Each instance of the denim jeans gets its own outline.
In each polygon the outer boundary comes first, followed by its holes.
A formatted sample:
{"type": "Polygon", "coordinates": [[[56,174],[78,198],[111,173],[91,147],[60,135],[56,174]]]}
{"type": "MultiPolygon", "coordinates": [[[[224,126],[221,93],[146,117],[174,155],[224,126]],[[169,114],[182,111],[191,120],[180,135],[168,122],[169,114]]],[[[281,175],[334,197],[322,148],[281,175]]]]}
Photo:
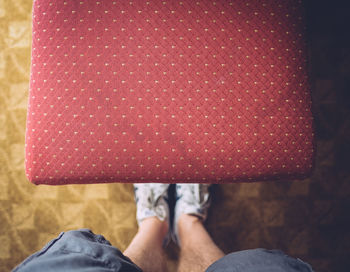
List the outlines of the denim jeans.
{"type": "MultiPolygon", "coordinates": [[[[53,272],[64,271],[72,271],[76,272],[89,271],[103,271],[138,272],[143,271],[127,257],[123,255],[121,251],[111,245],[103,236],[94,234],[91,230],[84,229],[66,232],[63,232],[55,239],[51,241],[41,250],[33,254],[16,267],[12,272],[23,272],[28,271],[32,272],[41,271],[53,272]]],[[[298,259],[293,258],[284,254],[280,250],[252,249],[232,253],[227,255],[215,262],[207,268],[206,272],[292,272],[312,272],[311,266],[298,259]]]]}

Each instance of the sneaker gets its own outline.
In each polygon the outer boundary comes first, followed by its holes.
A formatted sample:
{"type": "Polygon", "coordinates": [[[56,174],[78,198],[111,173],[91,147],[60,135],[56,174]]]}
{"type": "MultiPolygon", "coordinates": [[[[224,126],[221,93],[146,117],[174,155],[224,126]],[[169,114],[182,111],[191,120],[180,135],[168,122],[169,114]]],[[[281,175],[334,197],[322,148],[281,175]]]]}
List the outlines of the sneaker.
{"type": "Polygon", "coordinates": [[[185,214],[190,214],[196,216],[203,222],[206,220],[207,216],[208,209],[210,205],[210,196],[208,188],[209,188],[210,184],[205,184],[201,183],[197,184],[188,184],[176,184],[176,203],[174,213],[174,220],[172,234],[172,239],[176,244],[180,245],[178,234],[177,226],[180,215],[185,214]]]}
{"type": "Polygon", "coordinates": [[[134,185],[134,191],[137,210],[136,217],[138,223],[140,226],[141,221],[149,217],[153,217],[154,216],[158,217],[162,221],[167,220],[169,221],[168,191],[169,184],[153,183],[138,183],[134,185]]]}

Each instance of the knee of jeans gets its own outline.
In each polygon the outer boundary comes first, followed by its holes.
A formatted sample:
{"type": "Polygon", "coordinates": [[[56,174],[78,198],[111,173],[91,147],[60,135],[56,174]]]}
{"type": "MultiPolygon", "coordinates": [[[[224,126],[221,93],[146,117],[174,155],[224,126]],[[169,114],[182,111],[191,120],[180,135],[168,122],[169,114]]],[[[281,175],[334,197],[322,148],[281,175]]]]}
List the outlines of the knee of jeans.
{"type": "Polygon", "coordinates": [[[230,271],[255,271],[256,268],[259,267],[268,271],[267,269],[272,270],[278,268],[283,271],[295,272],[298,271],[308,272],[312,272],[312,268],[309,264],[305,263],[299,259],[296,259],[285,254],[283,251],[274,249],[270,250],[262,248],[258,248],[256,249],[252,249],[235,252],[229,254],[217,261],[208,268],[207,271],[220,271],[220,269],[231,269],[234,267],[235,270],[227,270],[230,271]]]}
{"type": "Polygon", "coordinates": [[[101,243],[110,245],[109,241],[106,240],[104,236],[95,234],[90,229],[84,228],[85,229],[72,230],[65,233],[66,238],[68,239],[73,238],[73,239],[78,238],[82,238],[89,241],[101,243]]]}
{"type": "Polygon", "coordinates": [[[72,230],[65,232],[65,236],[68,237],[72,237],[70,238],[77,237],[87,237],[85,238],[93,237],[94,235],[94,233],[89,229],[79,229],[75,230],[72,230]]]}
{"type": "Polygon", "coordinates": [[[261,255],[267,255],[271,254],[284,256],[286,255],[283,251],[276,249],[269,249],[261,248],[257,248],[255,249],[247,250],[261,255]]]}
{"type": "Polygon", "coordinates": [[[260,248],[256,248],[258,249],[247,250],[254,255],[259,255],[260,257],[268,259],[268,258],[272,258],[276,261],[279,260],[283,262],[289,266],[291,268],[296,269],[292,271],[313,271],[311,265],[301,260],[302,259],[292,257],[286,254],[282,251],[277,249],[267,250],[269,249],[260,248]]]}

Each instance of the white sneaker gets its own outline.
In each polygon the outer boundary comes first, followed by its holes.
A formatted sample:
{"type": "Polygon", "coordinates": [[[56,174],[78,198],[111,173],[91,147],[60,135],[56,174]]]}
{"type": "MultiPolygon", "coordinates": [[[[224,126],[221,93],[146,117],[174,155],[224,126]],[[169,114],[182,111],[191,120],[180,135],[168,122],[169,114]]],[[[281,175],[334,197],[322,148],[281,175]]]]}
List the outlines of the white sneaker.
{"type": "Polygon", "coordinates": [[[149,217],[157,216],[161,221],[168,220],[169,224],[169,214],[168,197],[168,192],[169,184],[155,183],[138,183],[134,185],[134,191],[137,210],[136,217],[138,223],[140,226],[141,221],[149,217]]]}
{"type": "Polygon", "coordinates": [[[210,196],[208,188],[209,188],[210,184],[205,184],[201,183],[197,184],[184,184],[176,184],[176,202],[174,214],[174,218],[172,234],[173,241],[179,245],[180,245],[177,228],[178,220],[181,214],[190,214],[198,217],[202,222],[206,221],[208,209],[210,205],[210,196]]]}

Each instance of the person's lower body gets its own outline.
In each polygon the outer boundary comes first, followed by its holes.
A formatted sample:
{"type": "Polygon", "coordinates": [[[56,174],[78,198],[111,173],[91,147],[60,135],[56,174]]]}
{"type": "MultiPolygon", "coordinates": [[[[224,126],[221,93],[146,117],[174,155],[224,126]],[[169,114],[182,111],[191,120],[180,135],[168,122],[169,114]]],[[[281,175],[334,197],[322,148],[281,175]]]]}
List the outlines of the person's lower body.
{"type": "Polygon", "coordinates": [[[174,218],[174,226],[169,226],[169,210],[167,204],[167,185],[135,185],[135,197],[137,205],[137,219],[139,226],[137,233],[124,253],[114,247],[100,235],[95,235],[89,230],[85,229],[63,233],[40,251],[29,257],[13,271],[17,272],[34,271],[139,271],[149,272],[167,271],[164,247],[170,236],[179,245],[180,251],[178,271],[234,272],[263,272],[267,271],[302,272],[312,271],[310,265],[299,260],[288,256],[277,250],[255,249],[236,252],[226,255],[219,249],[210,236],[203,225],[209,205],[209,197],[208,186],[195,184],[184,184],[176,187],[177,195],[177,201],[174,218]]]}

